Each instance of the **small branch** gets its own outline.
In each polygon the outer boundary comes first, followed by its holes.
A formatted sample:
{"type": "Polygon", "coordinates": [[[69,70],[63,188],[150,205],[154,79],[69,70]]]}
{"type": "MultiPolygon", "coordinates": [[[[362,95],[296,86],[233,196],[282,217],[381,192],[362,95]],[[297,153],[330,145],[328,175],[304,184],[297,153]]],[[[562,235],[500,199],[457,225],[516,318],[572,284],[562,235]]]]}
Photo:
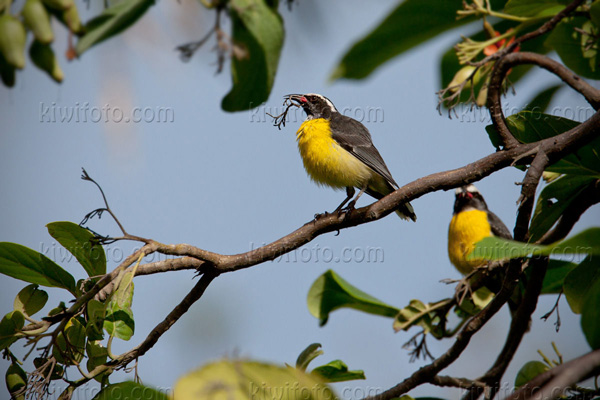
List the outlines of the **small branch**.
{"type": "Polygon", "coordinates": [[[89,175],[83,167],[81,179],[92,182],[99,189],[106,207],[94,210],[86,215],[80,223],[79,225],[82,226],[87,223],[87,221],[96,216],[100,217],[104,211],[108,212],[116,223],[123,234],[123,237],[119,238],[112,238],[96,235],[100,242],[106,244],[110,242],[111,243],[117,240],[131,240],[149,243],[149,240],[138,236],[128,234],[114,212],[110,208],[106,197],[100,185],[93,179],[89,175]]]}
{"type": "Polygon", "coordinates": [[[549,163],[549,159],[544,150],[540,149],[528,169],[522,184],[521,193],[517,202],[519,205],[517,218],[513,234],[514,239],[518,241],[527,242],[528,236],[529,224],[535,201],[535,194],[540,180],[545,169],[549,163]]]}
{"type": "Polygon", "coordinates": [[[430,383],[437,386],[444,387],[453,387],[465,389],[470,389],[474,387],[478,387],[485,388],[485,384],[482,382],[467,379],[467,378],[454,377],[437,375],[432,378],[430,383]]]}
{"type": "Polygon", "coordinates": [[[563,394],[563,390],[577,383],[596,375],[600,374],[600,350],[596,350],[563,364],[557,366],[539,375],[521,387],[511,395],[505,398],[505,400],[524,400],[535,399],[552,400],[557,398],[563,394]]]}
{"type": "Polygon", "coordinates": [[[507,61],[510,65],[510,67],[527,64],[531,64],[536,65],[546,70],[555,75],[577,92],[584,96],[587,102],[596,110],[600,109],[600,91],[592,86],[572,71],[560,63],[544,55],[530,52],[516,52],[506,56],[507,61]]]}

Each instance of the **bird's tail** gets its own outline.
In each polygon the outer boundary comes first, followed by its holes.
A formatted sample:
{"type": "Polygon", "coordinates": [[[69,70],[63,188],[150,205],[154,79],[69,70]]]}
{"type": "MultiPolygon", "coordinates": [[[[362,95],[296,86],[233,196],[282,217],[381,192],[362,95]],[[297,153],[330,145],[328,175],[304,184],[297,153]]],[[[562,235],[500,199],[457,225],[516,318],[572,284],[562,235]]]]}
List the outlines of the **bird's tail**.
{"type": "Polygon", "coordinates": [[[404,203],[395,211],[397,215],[401,218],[405,220],[411,220],[416,223],[417,217],[411,204],[409,203],[404,203]]]}

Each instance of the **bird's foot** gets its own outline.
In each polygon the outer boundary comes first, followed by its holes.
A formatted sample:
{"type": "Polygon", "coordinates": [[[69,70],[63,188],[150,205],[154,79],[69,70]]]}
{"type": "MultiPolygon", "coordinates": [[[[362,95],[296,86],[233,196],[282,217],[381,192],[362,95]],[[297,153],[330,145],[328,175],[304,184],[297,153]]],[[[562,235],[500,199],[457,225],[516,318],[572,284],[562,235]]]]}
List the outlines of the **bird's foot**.
{"type": "Polygon", "coordinates": [[[355,208],[356,201],[351,201],[347,206],[336,210],[338,217],[342,216],[342,214],[350,214],[355,208]]]}
{"type": "Polygon", "coordinates": [[[459,306],[465,299],[471,297],[473,293],[469,281],[470,275],[468,275],[459,280],[455,290],[455,298],[459,306]]]}

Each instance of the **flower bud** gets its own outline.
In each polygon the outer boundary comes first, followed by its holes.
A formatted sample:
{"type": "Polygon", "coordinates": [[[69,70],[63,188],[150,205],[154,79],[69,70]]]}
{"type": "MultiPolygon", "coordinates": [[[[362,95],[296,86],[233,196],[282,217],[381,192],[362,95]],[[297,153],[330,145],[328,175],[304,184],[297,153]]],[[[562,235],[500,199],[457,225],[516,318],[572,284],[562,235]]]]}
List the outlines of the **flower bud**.
{"type": "Polygon", "coordinates": [[[53,41],[54,37],[50,22],[50,15],[41,1],[42,0],[27,0],[21,12],[26,26],[32,31],[36,39],[41,42],[46,44],[53,41]]]}
{"type": "Polygon", "coordinates": [[[74,6],[75,4],[74,0],[42,0],[43,2],[46,6],[56,10],[66,10],[69,8],[74,6]]]}
{"type": "Polygon", "coordinates": [[[56,57],[50,45],[42,43],[36,40],[31,45],[29,51],[30,58],[37,67],[46,72],[58,83],[62,82],[64,75],[56,57]]]}
{"type": "Polygon", "coordinates": [[[14,66],[8,64],[8,63],[4,58],[0,51],[0,78],[6,87],[13,87],[16,79],[15,68],[14,66]]]}
{"type": "MultiPolygon", "coordinates": [[[[467,81],[475,71],[476,67],[469,65],[463,67],[458,71],[456,73],[452,80],[447,87],[450,92],[454,93],[461,89],[459,85],[465,83],[462,89],[466,89],[471,87],[471,80],[467,81]]],[[[478,70],[472,78],[473,84],[477,84],[479,80],[480,74],[478,70]]]]}
{"type": "Polygon", "coordinates": [[[20,20],[9,14],[0,15],[0,51],[8,63],[16,68],[21,69],[25,67],[25,58],[24,53],[26,41],[26,30],[20,20]]]}

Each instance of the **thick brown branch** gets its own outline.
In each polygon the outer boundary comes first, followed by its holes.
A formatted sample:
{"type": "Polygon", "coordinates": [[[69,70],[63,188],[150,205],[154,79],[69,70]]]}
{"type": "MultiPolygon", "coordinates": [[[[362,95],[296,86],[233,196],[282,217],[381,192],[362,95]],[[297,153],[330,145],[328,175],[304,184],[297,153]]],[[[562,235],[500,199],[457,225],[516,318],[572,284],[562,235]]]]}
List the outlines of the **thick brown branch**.
{"type": "Polygon", "coordinates": [[[596,112],[591,118],[574,128],[557,136],[528,144],[520,144],[514,148],[494,153],[475,162],[458,169],[436,173],[416,180],[407,184],[376,202],[368,206],[354,210],[350,213],[332,214],[306,224],[295,231],[269,244],[245,253],[230,255],[222,255],[206,251],[186,244],[168,245],[152,242],[158,252],[171,255],[192,257],[207,262],[202,270],[214,269],[222,273],[247,268],[271,260],[300,247],[322,234],[339,230],[381,219],[392,212],[401,204],[435,191],[451,189],[464,184],[474,182],[512,164],[517,161],[522,164],[529,162],[537,152],[543,151],[551,163],[583,146],[600,134],[600,112],[596,112]]]}
{"type": "Polygon", "coordinates": [[[544,55],[530,52],[518,52],[506,57],[511,66],[516,66],[526,64],[533,64],[545,69],[558,77],[576,91],[581,94],[592,107],[597,111],[600,107],[600,91],[589,84],[580,77],[560,63],[544,55]]]}
{"type": "Polygon", "coordinates": [[[551,400],[555,399],[561,395],[564,389],[593,376],[600,374],[600,350],[596,350],[563,364],[557,366],[537,376],[505,399],[506,400],[526,400],[534,398],[536,399],[551,400]]]}

